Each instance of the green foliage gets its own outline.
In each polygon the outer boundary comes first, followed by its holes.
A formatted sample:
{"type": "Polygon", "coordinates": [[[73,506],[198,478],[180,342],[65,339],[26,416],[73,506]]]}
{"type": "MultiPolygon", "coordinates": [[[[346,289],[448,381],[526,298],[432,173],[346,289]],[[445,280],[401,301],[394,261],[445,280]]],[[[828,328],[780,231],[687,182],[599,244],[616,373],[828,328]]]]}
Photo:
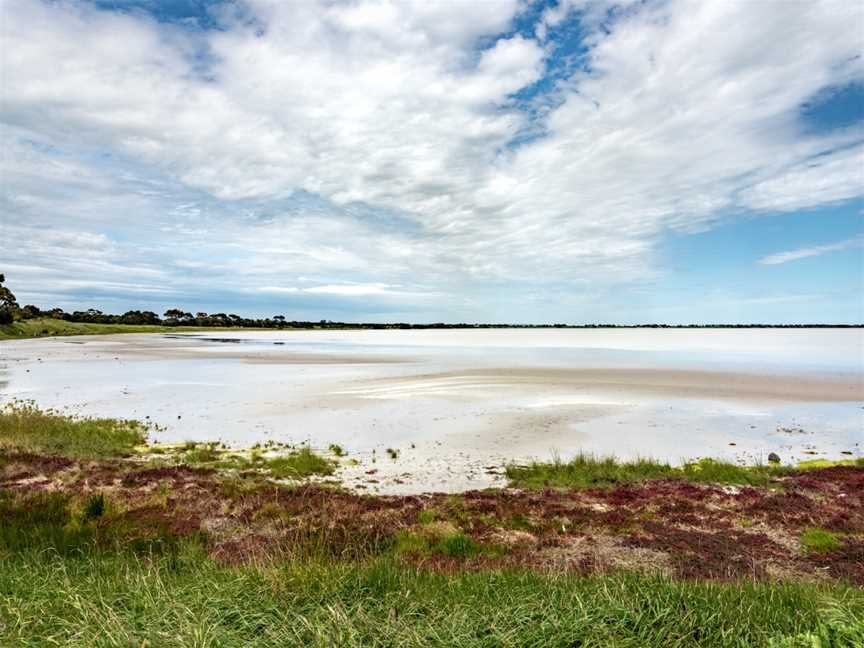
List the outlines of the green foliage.
{"type": "Polygon", "coordinates": [[[427,524],[435,521],[439,519],[439,514],[437,510],[431,509],[424,509],[419,512],[417,518],[417,522],[421,524],[427,524]]]}
{"type": "Polygon", "coordinates": [[[397,533],[393,549],[396,554],[411,554],[430,555],[437,554],[452,557],[468,558],[482,553],[492,555],[500,554],[499,547],[491,545],[481,545],[450,522],[435,520],[436,515],[428,515],[429,511],[422,511],[418,518],[420,526],[412,530],[404,530],[397,533]]]}
{"type": "Polygon", "coordinates": [[[0,273],[0,325],[11,325],[15,319],[19,316],[20,311],[15,296],[9,288],[3,285],[5,282],[5,276],[0,273]]]}
{"type": "Polygon", "coordinates": [[[443,537],[433,546],[433,550],[452,557],[470,557],[479,554],[481,550],[480,546],[470,536],[460,533],[455,535],[443,537]]]}
{"type": "Polygon", "coordinates": [[[32,402],[14,401],[0,407],[0,450],[28,452],[84,458],[97,458],[129,455],[135,447],[146,441],[146,430],[142,424],[134,421],[104,418],[72,417],[50,410],[41,410],[32,402]]]}
{"type": "Polygon", "coordinates": [[[317,454],[307,447],[303,447],[286,455],[264,460],[264,464],[272,476],[278,478],[295,479],[317,475],[331,475],[335,470],[333,463],[317,454]]]}
{"type": "Polygon", "coordinates": [[[675,469],[668,464],[648,459],[640,459],[634,462],[620,463],[613,457],[596,458],[592,455],[580,453],[567,462],[562,461],[558,456],[548,463],[534,462],[526,466],[512,464],[505,466],[505,472],[512,486],[527,488],[541,488],[547,486],[556,486],[574,488],[582,488],[613,485],[619,483],[669,477],[675,475],[675,469]]]}
{"type": "Polygon", "coordinates": [[[10,324],[0,325],[0,339],[31,338],[54,336],[87,335],[130,333],[163,332],[165,328],[157,325],[151,326],[144,325],[102,324],[71,322],[49,318],[35,318],[15,322],[10,324]]]}
{"type": "Polygon", "coordinates": [[[316,475],[323,476],[334,474],[336,468],[335,463],[318,454],[306,446],[275,457],[265,457],[259,443],[247,455],[238,453],[221,448],[219,442],[205,443],[187,442],[182,448],[174,450],[162,447],[162,456],[173,457],[178,461],[185,464],[221,469],[265,472],[278,479],[300,479],[316,475]]]}
{"type": "Polygon", "coordinates": [[[566,462],[557,457],[550,462],[533,462],[528,465],[509,464],[504,468],[511,486],[523,488],[536,488],[551,487],[574,488],[607,487],[622,483],[639,482],[654,479],[679,479],[694,482],[736,484],[741,485],[766,485],[770,479],[795,472],[795,468],[778,466],[744,466],[708,458],[674,467],[667,463],[645,458],[641,458],[631,462],[620,462],[613,457],[600,457],[581,453],[566,462]]]}
{"type": "Polygon", "coordinates": [[[49,548],[63,554],[69,554],[80,550],[92,542],[93,534],[90,528],[75,524],[70,511],[70,499],[68,495],[54,492],[41,492],[19,496],[7,491],[0,491],[0,555],[6,552],[22,552],[37,549],[49,548]]]}
{"type": "Polygon", "coordinates": [[[707,458],[694,462],[686,464],[680,469],[684,479],[689,481],[709,483],[721,483],[743,485],[764,485],[773,477],[779,477],[794,472],[795,468],[776,465],[760,466],[743,466],[729,462],[725,462],[707,458]]]}
{"type": "Polygon", "coordinates": [[[860,590],[839,585],[779,583],[706,584],[631,574],[586,577],[513,571],[492,571],[446,574],[418,570],[389,560],[367,564],[297,561],[266,567],[222,568],[187,546],[169,555],[138,558],[128,554],[87,554],[73,558],[33,550],[0,562],[0,645],[27,647],[57,645],[78,648],[93,646],[250,646],[264,648],[288,646],[456,646],[469,648],[491,646],[614,646],[622,648],[740,648],[771,645],[777,648],[861,645],[864,596],[860,590]],[[829,638],[821,643],[802,643],[812,637],[829,638]]]}
{"type": "Polygon", "coordinates": [[[186,443],[185,450],[181,456],[183,462],[189,464],[203,464],[218,461],[221,455],[218,449],[218,443],[208,443],[204,444],[190,443],[186,443]]]}
{"type": "Polygon", "coordinates": [[[226,330],[234,327],[220,326],[176,326],[156,324],[96,323],[90,322],[69,321],[47,317],[37,317],[35,318],[6,322],[0,321],[0,340],[7,339],[21,339],[60,336],[89,335],[100,335],[134,333],[162,333],[193,332],[197,330],[212,331],[226,330]]]}
{"type": "Polygon", "coordinates": [[[801,535],[801,543],[807,553],[827,553],[842,548],[843,544],[840,538],[836,533],[823,529],[814,527],[811,527],[804,530],[801,535]]]}
{"type": "Polygon", "coordinates": [[[105,512],[106,502],[104,495],[100,493],[88,497],[84,505],[83,513],[86,520],[93,520],[102,517],[105,512]]]}
{"type": "Polygon", "coordinates": [[[340,445],[336,444],[330,444],[328,449],[334,456],[339,457],[344,457],[347,453],[340,445]]]}
{"type": "Polygon", "coordinates": [[[399,451],[395,449],[391,448],[386,448],[386,452],[391,459],[395,461],[398,457],[399,455],[399,451]]]}

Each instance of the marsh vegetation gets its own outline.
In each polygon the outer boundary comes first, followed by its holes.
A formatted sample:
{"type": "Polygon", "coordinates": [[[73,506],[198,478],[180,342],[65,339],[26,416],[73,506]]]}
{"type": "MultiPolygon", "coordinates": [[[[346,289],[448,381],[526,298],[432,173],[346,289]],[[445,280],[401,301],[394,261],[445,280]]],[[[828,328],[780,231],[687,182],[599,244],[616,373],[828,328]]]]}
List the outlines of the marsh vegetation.
{"type": "Polygon", "coordinates": [[[651,646],[855,646],[864,641],[864,469],[851,463],[811,469],[740,468],[705,462],[681,469],[646,460],[630,464],[582,456],[571,461],[507,468],[516,489],[416,496],[364,496],[320,480],[334,476],[341,448],[322,456],[307,447],[262,446],[241,454],[216,444],[144,445],[145,425],[110,419],[71,418],[21,403],[0,410],[0,593],[0,645],[319,646],[403,645],[407,646],[588,645],[651,646]]]}

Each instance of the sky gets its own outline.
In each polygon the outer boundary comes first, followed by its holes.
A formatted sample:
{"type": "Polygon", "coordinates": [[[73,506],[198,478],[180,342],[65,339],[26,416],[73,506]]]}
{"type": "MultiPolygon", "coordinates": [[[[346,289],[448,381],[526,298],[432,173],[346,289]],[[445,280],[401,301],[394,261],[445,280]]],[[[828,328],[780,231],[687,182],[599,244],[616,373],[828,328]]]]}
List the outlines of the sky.
{"type": "Polygon", "coordinates": [[[864,322],[864,3],[847,1],[505,0],[424,2],[236,0],[0,0],[0,269],[21,304],[112,312],[180,307],[186,310],[348,321],[567,323],[864,322]]]}

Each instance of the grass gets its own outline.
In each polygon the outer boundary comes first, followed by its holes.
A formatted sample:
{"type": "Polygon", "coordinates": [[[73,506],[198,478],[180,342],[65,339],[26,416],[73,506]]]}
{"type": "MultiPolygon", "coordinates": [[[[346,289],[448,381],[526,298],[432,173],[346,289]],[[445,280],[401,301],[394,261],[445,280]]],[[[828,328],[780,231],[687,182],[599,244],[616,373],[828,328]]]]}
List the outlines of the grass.
{"type": "Polygon", "coordinates": [[[771,477],[789,474],[794,468],[775,466],[744,466],[712,459],[704,459],[677,467],[651,459],[642,458],[631,462],[620,462],[613,457],[598,457],[581,453],[566,462],[557,457],[550,462],[533,462],[527,465],[508,464],[504,469],[511,486],[522,488],[541,488],[550,487],[573,488],[607,487],[624,483],[639,482],[655,479],[678,479],[695,482],[747,485],[765,485],[771,477]]]}
{"type": "Polygon", "coordinates": [[[842,548],[843,544],[838,534],[824,529],[811,527],[804,530],[801,535],[801,542],[806,552],[818,554],[823,553],[828,553],[842,548]]]}
{"type": "Polygon", "coordinates": [[[97,458],[128,455],[132,453],[135,447],[145,442],[147,433],[143,425],[134,421],[103,418],[73,417],[49,410],[41,410],[32,403],[21,401],[13,401],[0,407],[0,451],[13,451],[84,458],[97,458]]]}
{"type": "Polygon", "coordinates": [[[854,646],[864,641],[864,594],[859,590],[837,585],[765,584],[717,584],[678,582],[658,577],[627,574],[587,577],[508,571],[443,574],[411,568],[389,558],[366,563],[298,561],[263,567],[225,568],[204,557],[191,545],[182,545],[169,554],[136,556],[128,553],[92,553],[67,558],[47,551],[25,551],[0,562],[0,646],[199,646],[341,646],[595,646],[684,648],[854,646]]]}
{"type": "MultiPolygon", "coordinates": [[[[2,454],[10,452],[22,452],[45,455],[90,459],[130,456],[140,451],[147,438],[147,427],[136,421],[106,418],[76,417],[51,410],[43,410],[28,401],[13,401],[0,407],[0,464],[3,459],[2,454]]],[[[260,451],[253,451],[247,456],[229,451],[216,443],[200,443],[190,442],[178,447],[157,446],[142,450],[146,453],[158,455],[160,462],[171,461],[191,465],[226,469],[262,471],[277,479],[300,479],[312,476],[326,476],[335,473],[335,463],[321,456],[306,446],[275,457],[263,457],[260,451]]]]}
{"type": "Polygon", "coordinates": [[[5,325],[0,325],[0,340],[7,339],[21,339],[56,336],[91,335],[97,335],[131,333],[169,333],[207,331],[237,330],[237,326],[233,328],[215,327],[192,327],[188,326],[176,327],[157,325],[101,324],[90,323],[72,322],[50,318],[36,318],[27,320],[21,320],[5,325]]]}
{"type": "Polygon", "coordinates": [[[717,583],[680,581],[657,575],[622,573],[589,576],[515,569],[441,572],[403,562],[399,554],[421,551],[433,556],[469,558],[489,549],[444,522],[431,522],[401,536],[393,548],[351,560],[294,557],[266,563],[226,567],[207,556],[200,538],[123,541],[122,515],[105,498],[80,500],[57,492],[13,496],[0,492],[0,646],[158,646],[162,647],[275,646],[598,646],[683,648],[857,646],[864,640],[864,590],[840,584],[808,582],[750,582],[717,583]],[[119,526],[105,541],[106,516],[119,526]],[[100,507],[98,517],[87,512],[100,507]]]}
{"type": "Polygon", "coordinates": [[[161,447],[161,456],[169,459],[173,458],[183,464],[221,469],[245,471],[264,471],[276,479],[300,479],[313,476],[323,476],[332,475],[336,468],[335,462],[320,455],[307,446],[292,450],[274,457],[265,457],[259,448],[255,448],[249,453],[240,453],[219,447],[219,443],[199,443],[189,442],[180,449],[161,447]]]}
{"type": "Polygon", "coordinates": [[[316,475],[331,475],[335,470],[334,464],[316,453],[307,447],[303,447],[298,450],[291,451],[289,454],[269,459],[264,459],[265,466],[273,477],[280,478],[294,479],[316,475]]]}
{"type": "Polygon", "coordinates": [[[438,521],[430,521],[422,524],[419,528],[410,531],[406,530],[398,533],[395,538],[394,549],[395,554],[412,554],[426,556],[431,556],[436,554],[453,558],[469,558],[480,554],[495,555],[501,553],[501,548],[494,545],[481,544],[461,531],[453,523],[438,521]]]}

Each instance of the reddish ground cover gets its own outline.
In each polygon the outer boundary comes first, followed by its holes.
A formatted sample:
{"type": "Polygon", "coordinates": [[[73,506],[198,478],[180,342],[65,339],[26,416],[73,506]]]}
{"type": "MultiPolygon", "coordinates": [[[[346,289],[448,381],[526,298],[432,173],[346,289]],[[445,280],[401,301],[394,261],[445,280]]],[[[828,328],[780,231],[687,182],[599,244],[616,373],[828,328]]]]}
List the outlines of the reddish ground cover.
{"type": "Polygon", "coordinates": [[[6,457],[0,472],[0,489],[14,498],[26,498],[37,492],[62,492],[80,500],[102,492],[111,504],[96,526],[135,543],[153,537],[181,538],[195,535],[215,558],[226,563],[245,562],[293,552],[315,552],[334,557],[354,558],[396,550],[403,559],[437,569],[475,569],[514,566],[589,572],[622,569],[660,571],[685,578],[712,579],[799,577],[835,578],[864,586],[864,467],[835,467],[811,470],[774,480],[765,488],[706,485],[665,479],[607,489],[522,491],[510,490],[471,491],[460,495],[372,496],[317,485],[276,485],[253,473],[228,476],[188,466],[146,467],[127,461],[81,462],[22,453],[6,457]],[[803,530],[816,527],[836,533],[840,548],[821,552],[807,551],[800,542],[803,530]],[[458,538],[448,544],[435,543],[443,537],[458,538]]]}

